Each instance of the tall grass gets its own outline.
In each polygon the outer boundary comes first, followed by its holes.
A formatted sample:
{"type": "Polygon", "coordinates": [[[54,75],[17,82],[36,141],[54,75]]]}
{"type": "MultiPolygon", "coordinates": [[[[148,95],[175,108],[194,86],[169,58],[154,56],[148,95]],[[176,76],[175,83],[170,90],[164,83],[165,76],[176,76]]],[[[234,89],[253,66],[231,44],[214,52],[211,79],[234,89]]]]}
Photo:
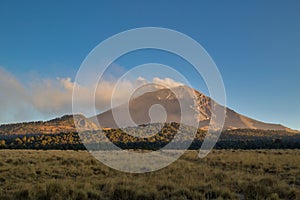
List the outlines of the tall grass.
{"type": "Polygon", "coordinates": [[[43,199],[48,200],[71,199],[168,199],[300,199],[300,150],[216,150],[212,152],[204,159],[197,159],[197,151],[189,151],[176,162],[165,168],[155,172],[140,174],[128,174],[111,169],[94,159],[87,151],[42,151],[20,150],[1,150],[0,155],[0,199],[43,199]]]}

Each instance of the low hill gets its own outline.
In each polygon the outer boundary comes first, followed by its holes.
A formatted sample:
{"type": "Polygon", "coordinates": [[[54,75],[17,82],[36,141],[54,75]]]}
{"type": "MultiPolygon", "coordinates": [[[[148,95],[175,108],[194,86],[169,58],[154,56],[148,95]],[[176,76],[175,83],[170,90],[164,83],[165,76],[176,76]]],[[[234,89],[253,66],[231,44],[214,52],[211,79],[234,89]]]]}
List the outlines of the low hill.
{"type": "Polygon", "coordinates": [[[22,123],[10,124],[1,125],[0,128],[0,135],[24,135],[29,134],[27,135],[36,134],[53,134],[66,133],[77,132],[77,130],[75,126],[75,122],[78,126],[78,127],[82,127],[88,129],[96,129],[96,124],[95,126],[92,122],[82,115],[75,115],[73,119],[73,115],[65,115],[65,116],[47,121],[27,122],[22,123]]]}

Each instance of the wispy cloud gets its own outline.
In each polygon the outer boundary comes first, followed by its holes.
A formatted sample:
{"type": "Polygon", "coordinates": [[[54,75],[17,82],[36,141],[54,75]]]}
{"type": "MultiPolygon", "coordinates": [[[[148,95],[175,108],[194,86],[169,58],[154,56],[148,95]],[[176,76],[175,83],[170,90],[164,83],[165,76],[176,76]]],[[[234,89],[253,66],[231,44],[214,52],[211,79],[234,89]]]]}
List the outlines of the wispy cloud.
{"type": "Polygon", "coordinates": [[[38,114],[34,106],[31,101],[31,97],[26,88],[11,74],[4,69],[0,67],[0,100],[1,98],[0,107],[0,122],[3,123],[18,121],[24,121],[30,119],[34,119],[33,116],[37,116],[38,114]]]}
{"type": "MultiPolygon", "coordinates": [[[[3,68],[0,67],[0,96],[1,100],[0,107],[1,110],[0,115],[0,124],[5,123],[42,119],[46,119],[72,113],[72,94],[74,83],[71,78],[67,77],[66,78],[46,79],[36,79],[27,86],[26,86],[13,75],[3,68]]],[[[142,77],[140,77],[133,81],[122,80],[118,86],[118,90],[114,94],[114,101],[120,103],[125,102],[137,87],[151,82],[160,85],[167,87],[176,87],[183,84],[168,78],[162,79],[155,77],[150,81],[149,81],[142,77]]],[[[95,96],[96,100],[96,106],[97,110],[102,111],[108,109],[111,104],[111,100],[116,83],[113,77],[110,81],[106,80],[102,81],[98,86],[95,96]]],[[[80,87],[80,100],[84,105],[84,102],[88,102],[89,94],[91,93],[90,88],[80,87]]]]}

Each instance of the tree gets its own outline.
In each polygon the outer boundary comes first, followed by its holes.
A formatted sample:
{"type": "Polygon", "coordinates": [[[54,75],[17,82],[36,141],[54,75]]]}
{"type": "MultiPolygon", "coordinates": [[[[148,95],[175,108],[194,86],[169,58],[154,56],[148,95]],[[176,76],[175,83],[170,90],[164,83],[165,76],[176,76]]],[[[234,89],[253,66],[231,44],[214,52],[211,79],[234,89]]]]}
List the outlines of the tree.
{"type": "Polygon", "coordinates": [[[6,141],[5,140],[1,140],[0,143],[0,147],[6,147],[6,141]]]}
{"type": "Polygon", "coordinates": [[[17,138],[16,137],[15,142],[19,145],[23,144],[23,141],[19,138],[17,138]]]}

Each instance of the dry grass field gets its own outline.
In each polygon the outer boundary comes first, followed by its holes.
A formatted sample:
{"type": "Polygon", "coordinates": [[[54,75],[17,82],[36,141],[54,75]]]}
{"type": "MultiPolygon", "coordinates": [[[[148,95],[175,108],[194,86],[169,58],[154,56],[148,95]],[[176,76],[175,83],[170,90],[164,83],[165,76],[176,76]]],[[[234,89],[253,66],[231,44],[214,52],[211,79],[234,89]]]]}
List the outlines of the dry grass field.
{"type": "Polygon", "coordinates": [[[102,164],[85,151],[67,151],[49,150],[45,151],[27,150],[0,150],[0,199],[39,199],[43,200],[76,199],[174,199],[300,199],[300,150],[215,150],[203,159],[197,159],[197,151],[189,151],[177,161],[171,165],[158,171],[144,174],[128,174],[111,169],[102,164]]]}

